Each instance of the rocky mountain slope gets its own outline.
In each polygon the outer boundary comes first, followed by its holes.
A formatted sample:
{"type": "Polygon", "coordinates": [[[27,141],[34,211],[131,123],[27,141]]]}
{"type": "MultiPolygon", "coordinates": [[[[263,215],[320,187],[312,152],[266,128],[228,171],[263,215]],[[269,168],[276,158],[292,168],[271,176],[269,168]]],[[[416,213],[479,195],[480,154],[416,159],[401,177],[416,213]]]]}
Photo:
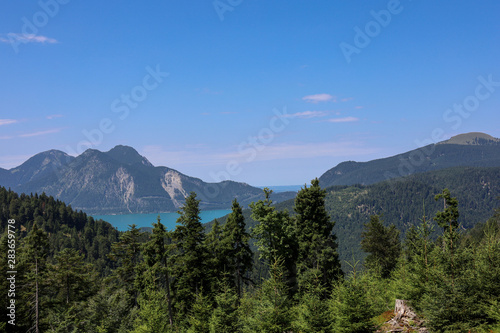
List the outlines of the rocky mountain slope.
{"type": "MultiPolygon", "coordinates": [[[[236,197],[244,206],[262,197],[262,190],[247,184],[230,181],[215,183],[207,183],[198,178],[190,177],[167,167],[155,167],[144,157],[137,153],[133,148],[125,146],[117,146],[106,153],[91,149],[74,158],[60,151],[52,150],[35,155],[20,166],[9,170],[0,169],[0,185],[11,188],[17,192],[32,193],[46,193],[66,202],[74,208],[93,214],[142,213],[153,213],[175,211],[184,204],[184,198],[192,191],[197,193],[201,209],[227,209],[231,207],[231,201],[236,197]]],[[[277,200],[281,201],[294,197],[294,192],[277,193],[277,200]]]]}

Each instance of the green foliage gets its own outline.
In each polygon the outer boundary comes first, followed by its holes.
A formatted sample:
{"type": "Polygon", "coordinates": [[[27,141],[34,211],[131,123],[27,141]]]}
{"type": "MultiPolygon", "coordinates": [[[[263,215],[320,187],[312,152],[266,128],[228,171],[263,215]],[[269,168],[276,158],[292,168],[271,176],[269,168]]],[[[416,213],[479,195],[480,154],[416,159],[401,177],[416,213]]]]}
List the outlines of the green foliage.
{"type": "Polygon", "coordinates": [[[175,242],[176,253],[173,258],[173,274],[177,277],[173,282],[172,287],[175,293],[175,302],[178,309],[181,313],[187,313],[191,306],[195,302],[195,297],[199,298],[202,289],[205,288],[209,289],[207,275],[207,262],[208,254],[204,244],[205,240],[204,230],[199,218],[199,200],[196,199],[196,193],[192,192],[186,199],[185,205],[179,211],[180,216],[177,220],[178,225],[172,235],[175,242]]]}
{"type": "Polygon", "coordinates": [[[324,296],[328,289],[323,285],[321,276],[316,275],[315,278],[308,279],[306,283],[303,287],[304,291],[300,298],[295,310],[295,318],[292,324],[294,331],[308,333],[332,332],[330,331],[332,320],[327,300],[326,302],[324,296]]]}
{"type": "Polygon", "coordinates": [[[143,293],[139,299],[139,309],[134,325],[133,333],[146,333],[169,332],[171,328],[167,302],[166,303],[167,295],[163,289],[156,289],[148,288],[145,293],[143,293]]]}
{"type": "Polygon", "coordinates": [[[287,211],[277,211],[273,205],[270,196],[272,191],[267,188],[264,189],[265,196],[265,200],[260,200],[250,205],[252,212],[252,218],[259,222],[252,231],[256,241],[261,258],[265,259],[270,266],[279,261],[283,261],[285,278],[291,292],[295,288],[297,248],[296,232],[293,221],[287,211]]]}
{"type": "Polygon", "coordinates": [[[172,327],[173,325],[172,299],[171,294],[171,285],[169,261],[171,242],[170,233],[166,231],[165,227],[161,222],[158,215],[157,222],[153,224],[154,227],[152,231],[151,239],[143,245],[143,253],[147,267],[147,274],[144,274],[144,288],[159,287],[161,291],[165,291],[167,303],[167,309],[169,326],[172,327]]]}
{"type": "Polygon", "coordinates": [[[374,324],[371,319],[375,314],[373,307],[368,298],[359,276],[356,276],[356,272],[354,269],[354,274],[344,281],[335,283],[330,302],[330,312],[333,318],[332,325],[332,332],[347,333],[366,333],[374,331],[374,324]]]}
{"type": "Polygon", "coordinates": [[[372,184],[392,178],[405,176],[409,174],[420,173],[424,173],[461,166],[492,167],[500,165],[500,146],[498,142],[487,142],[479,138],[480,145],[433,144],[411,151],[386,158],[374,160],[366,162],[355,162],[351,161],[342,163],[324,173],[320,178],[321,185],[326,187],[337,185],[372,184]],[[424,155],[425,158],[415,157],[424,155]],[[416,158],[419,163],[414,163],[416,158]]]}
{"type": "Polygon", "coordinates": [[[292,313],[292,301],[289,295],[288,287],[285,281],[286,279],[283,266],[283,260],[277,259],[271,266],[271,275],[269,279],[264,282],[257,296],[257,301],[253,308],[252,317],[248,318],[246,325],[249,331],[264,333],[281,333],[291,330],[292,313]]]}
{"type": "Polygon", "coordinates": [[[338,257],[336,237],[331,233],[335,223],[331,221],[325,207],[325,201],[326,191],[320,188],[318,179],[313,179],[310,187],[305,186],[296,196],[294,209],[297,214],[295,218],[296,224],[296,229],[295,234],[297,238],[298,247],[297,270],[300,285],[308,284],[309,273],[312,269],[320,272],[323,284],[327,285],[333,280],[342,275],[340,262],[338,257]]]}
{"type": "Polygon", "coordinates": [[[50,286],[61,301],[67,305],[73,302],[77,302],[85,299],[90,295],[94,293],[96,277],[92,265],[84,262],[84,257],[74,249],[66,248],[54,256],[55,264],[49,264],[46,283],[50,286]]]}
{"type": "Polygon", "coordinates": [[[228,282],[224,281],[219,289],[221,290],[215,297],[216,306],[209,321],[210,333],[234,333],[240,331],[240,325],[238,315],[238,296],[230,286],[228,282]]]}
{"type": "Polygon", "coordinates": [[[213,305],[208,296],[205,295],[201,289],[200,292],[195,295],[195,299],[190,310],[188,314],[188,318],[186,323],[188,328],[187,333],[206,333],[210,332],[210,327],[209,323],[212,315],[213,309],[213,305]]]}
{"type": "Polygon", "coordinates": [[[395,267],[399,256],[401,252],[401,245],[399,239],[399,232],[393,224],[389,227],[384,227],[377,215],[370,217],[370,222],[365,225],[365,230],[362,234],[361,247],[364,251],[369,253],[365,261],[365,265],[370,269],[380,268],[382,278],[387,278],[395,267]]]}
{"type": "Polygon", "coordinates": [[[233,282],[231,286],[235,287],[239,298],[241,295],[242,284],[251,280],[247,277],[247,273],[252,270],[253,262],[253,253],[250,247],[249,243],[251,236],[246,230],[245,220],[241,207],[235,198],[232,205],[232,212],[228,215],[227,220],[224,226],[222,235],[224,250],[224,255],[227,259],[227,266],[226,271],[234,276],[233,282]]]}

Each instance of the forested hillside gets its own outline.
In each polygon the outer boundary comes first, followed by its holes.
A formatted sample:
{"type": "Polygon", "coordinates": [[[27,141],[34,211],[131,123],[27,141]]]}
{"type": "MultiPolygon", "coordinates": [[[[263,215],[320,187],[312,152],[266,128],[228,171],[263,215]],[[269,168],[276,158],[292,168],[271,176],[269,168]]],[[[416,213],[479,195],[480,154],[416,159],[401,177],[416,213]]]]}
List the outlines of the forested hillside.
{"type": "MultiPolygon", "coordinates": [[[[361,233],[364,224],[370,220],[370,216],[378,214],[385,225],[393,224],[400,230],[402,238],[412,225],[418,225],[424,213],[427,217],[432,216],[442,207],[442,203],[434,201],[434,196],[444,188],[448,188],[458,199],[461,214],[459,220],[462,229],[469,229],[478,223],[486,221],[493,211],[499,204],[500,190],[500,167],[486,168],[456,167],[447,169],[423,173],[383,182],[367,186],[360,185],[348,186],[335,186],[327,188],[326,208],[331,218],[335,223],[333,231],[337,236],[339,245],[339,253],[344,270],[349,268],[345,262],[353,259],[362,260],[366,254],[360,248],[361,233]]],[[[289,200],[275,205],[278,210],[287,210],[293,215],[294,200],[289,200]]],[[[250,210],[244,210],[243,214],[250,229],[256,225],[256,221],[252,220],[250,210]]],[[[225,217],[218,220],[224,224],[225,217]]],[[[437,236],[437,230],[432,237],[437,236]]]]}
{"type": "MultiPolygon", "coordinates": [[[[240,204],[234,199],[231,212],[223,225],[215,221],[207,234],[200,222],[200,202],[193,191],[179,212],[176,230],[168,232],[158,219],[151,233],[142,233],[134,226],[121,234],[104,222],[95,220],[46,195],[20,195],[4,189],[0,190],[1,252],[16,256],[14,265],[6,255],[0,259],[0,270],[6,274],[15,267],[15,283],[10,272],[1,281],[2,291],[8,295],[1,304],[1,315],[17,325],[1,321],[0,330],[16,332],[199,332],[373,332],[378,329],[388,332],[398,323],[388,323],[396,299],[407,299],[420,316],[418,320],[406,322],[400,329],[417,330],[425,326],[433,332],[500,332],[500,214],[500,209],[486,223],[486,219],[467,233],[459,227],[459,201],[446,189],[432,197],[441,208],[411,228],[402,240],[397,226],[384,226],[377,215],[370,216],[370,222],[363,226],[359,244],[368,254],[365,263],[351,259],[349,273],[342,272],[337,248],[341,238],[332,233],[334,225],[326,208],[327,194],[315,179],[298,193],[293,206],[294,215],[276,208],[270,191],[264,189],[264,199],[250,204],[252,219],[259,222],[249,234],[240,204]],[[255,250],[249,246],[252,236],[255,242],[255,250]],[[433,228],[439,239],[432,238],[433,228]]],[[[405,182],[395,183],[393,190],[405,182]]],[[[329,196],[339,191],[330,189],[329,196]]]]}
{"type": "Polygon", "coordinates": [[[358,162],[350,161],[341,163],[327,171],[319,179],[322,187],[327,187],[335,185],[350,185],[359,184],[368,185],[387,180],[414,174],[460,166],[477,167],[500,167],[500,140],[483,133],[465,133],[436,144],[431,144],[417,149],[393,156],[365,162],[358,162]]]}

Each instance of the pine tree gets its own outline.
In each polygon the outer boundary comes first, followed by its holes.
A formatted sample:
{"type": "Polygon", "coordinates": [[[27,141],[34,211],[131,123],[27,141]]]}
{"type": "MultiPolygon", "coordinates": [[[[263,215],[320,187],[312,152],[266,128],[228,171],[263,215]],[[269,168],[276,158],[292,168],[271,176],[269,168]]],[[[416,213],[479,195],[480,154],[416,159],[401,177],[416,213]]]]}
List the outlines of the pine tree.
{"type": "Polygon", "coordinates": [[[187,313],[197,296],[200,297],[202,290],[209,289],[207,274],[207,251],[204,245],[205,237],[203,226],[200,221],[199,200],[196,199],[196,193],[192,192],[186,199],[185,204],[178,213],[181,214],[177,220],[178,225],[172,235],[174,240],[177,253],[174,257],[174,271],[175,279],[172,286],[175,291],[175,297],[177,306],[181,313],[187,313]]]}
{"type": "Polygon", "coordinates": [[[399,238],[399,232],[393,224],[389,227],[384,227],[377,215],[375,215],[370,217],[370,222],[364,225],[365,229],[362,233],[361,247],[364,251],[369,253],[365,261],[365,265],[369,268],[373,269],[380,268],[382,278],[388,278],[391,272],[396,266],[398,258],[401,252],[401,244],[399,238]]]}
{"type": "Polygon", "coordinates": [[[331,221],[325,207],[325,203],[326,191],[320,188],[318,179],[311,180],[311,188],[306,186],[299,191],[295,199],[296,225],[296,233],[298,245],[297,272],[299,278],[299,282],[304,285],[309,284],[308,279],[316,280],[317,273],[321,274],[321,283],[326,286],[342,275],[339,258],[338,258],[336,238],[332,233],[335,223],[331,221]]]}
{"type": "Polygon", "coordinates": [[[241,297],[242,284],[246,281],[250,281],[246,277],[246,273],[251,271],[253,262],[253,254],[249,244],[250,235],[246,230],[245,219],[243,215],[241,207],[236,199],[234,199],[232,205],[232,211],[228,216],[226,223],[223,230],[222,237],[225,249],[225,255],[230,263],[228,269],[232,275],[233,273],[238,298],[241,297]]]}

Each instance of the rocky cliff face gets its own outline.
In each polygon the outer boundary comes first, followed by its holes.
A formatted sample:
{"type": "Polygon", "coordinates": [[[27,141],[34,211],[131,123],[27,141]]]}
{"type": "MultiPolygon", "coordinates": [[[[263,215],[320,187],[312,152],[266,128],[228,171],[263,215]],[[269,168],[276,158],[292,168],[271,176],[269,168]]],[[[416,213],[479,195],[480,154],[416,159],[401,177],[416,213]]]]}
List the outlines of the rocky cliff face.
{"type": "MultiPolygon", "coordinates": [[[[0,185],[10,187],[17,192],[32,193],[40,193],[44,192],[70,204],[75,208],[93,214],[137,213],[153,213],[175,211],[184,204],[184,199],[192,191],[197,193],[201,209],[227,209],[231,207],[231,201],[236,197],[243,206],[262,197],[262,190],[245,184],[229,181],[218,183],[207,183],[197,178],[190,177],[168,167],[156,167],[130,147],[118,146],[106,152],[90,149],[75,158],[62,152],[53,150],[35,155],[19,167],[8,170],[0,170],[0,185]]],[[[279,199],[284,200],[294,197],[294,193],[290,191],[287,195],[280,194],[279,199]]]]}

